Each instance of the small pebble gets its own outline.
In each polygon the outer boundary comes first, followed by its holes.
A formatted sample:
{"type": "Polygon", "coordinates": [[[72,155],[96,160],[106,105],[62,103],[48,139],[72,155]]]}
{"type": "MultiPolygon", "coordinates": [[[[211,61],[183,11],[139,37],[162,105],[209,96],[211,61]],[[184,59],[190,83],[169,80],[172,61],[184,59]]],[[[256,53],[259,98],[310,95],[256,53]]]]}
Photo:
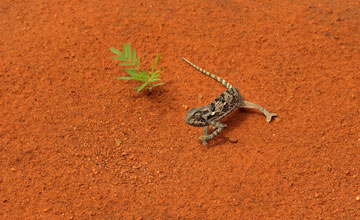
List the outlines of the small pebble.
{"type": "Polygon", "coordinates": [[[238,139],[233,138],[229,138],[229,142],[233,143],[237,143],[238,141],[238,139]]]}
{"type": "Polygon", "coordinates": [[[360,201],[360,196],[357,196],[356,199],[358,201],[360,201]]]}
{"type": "Polygon", "coordinates": [[[183,107],[186,111],[189,107],[187,105],[183,105],[183,107]]]}

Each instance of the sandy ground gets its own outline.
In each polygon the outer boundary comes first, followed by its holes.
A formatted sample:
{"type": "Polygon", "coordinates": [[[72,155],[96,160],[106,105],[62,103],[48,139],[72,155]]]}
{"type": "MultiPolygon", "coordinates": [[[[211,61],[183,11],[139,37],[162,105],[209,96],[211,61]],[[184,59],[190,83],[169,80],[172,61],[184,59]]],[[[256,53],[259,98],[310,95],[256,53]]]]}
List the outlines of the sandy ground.
{"type": "Polygon", "coordinates": [[[360,219],[360,40],[360,2],[356,0],[308,1],[266,1],[262,0],[222,1],[218,0],[126,1],[25,1],[2,0],[0,8],[0,219],[267,219],[360,219]],[[255,110],[238,110],[223,120],[229,126],[205,147],[198,140],[203,128],[191,127],[184,122],[188,108],[207,105],[224,90],[222,86],[194,69],[181,60],[183,55],[201,67],[226,79],[239,89],[245,99],[257,103],[278,114],[277,118],[268,125],[263,115],[255,110]],[[157,53],[163,54],[160,63],[164,68],[162,80],[166,84],[155,89],[151,94],[137,93],[132,89],[138,82],[115,79],[127,73],[111,57],[110,47],[121,48],[124,42],[130,42],[142,59],[141,68],[149,68],[157,53]]]}

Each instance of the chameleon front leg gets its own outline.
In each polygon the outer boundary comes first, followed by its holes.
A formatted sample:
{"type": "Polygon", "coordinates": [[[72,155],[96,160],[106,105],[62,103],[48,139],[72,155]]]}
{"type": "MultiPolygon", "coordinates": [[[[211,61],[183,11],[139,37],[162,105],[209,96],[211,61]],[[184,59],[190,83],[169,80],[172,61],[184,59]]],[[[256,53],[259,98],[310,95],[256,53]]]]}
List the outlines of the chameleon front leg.
{"type": "Polygon", "coordinates": [[[242,108],[256,108],[260,110],[266,117],[266,120],[269,124],[272,119],[272,117],[276,117],[277,115],[276,113],[272,113],[268,112],[265,108],[257,104],[253,103],[249,101],[243,101],[239,107],[242,108]]]}
{"type": "Polygon", "coordinates": [[[203,146],[204,145],[207,145],[207,141],[212,139],[216,137],[227,125],[219,121],[215,121],[217,122],[212,122],[211,125],[217,130],[214,130],[209,136],[208,133],[209,126],[206,126],[204,130],[204,135],[198,138],[202,141],[203,146]]]}
{"type": "Polygon", "coordinates": [[[206,139],[202,139],[200,138],[208,136],[209,126],[210,125],[206,126],[204,129],[204,133],[203,136],[199,137],[200,140],[202,140],[202,144],[205,145],[209,144],[208,143],[206,139]]]}

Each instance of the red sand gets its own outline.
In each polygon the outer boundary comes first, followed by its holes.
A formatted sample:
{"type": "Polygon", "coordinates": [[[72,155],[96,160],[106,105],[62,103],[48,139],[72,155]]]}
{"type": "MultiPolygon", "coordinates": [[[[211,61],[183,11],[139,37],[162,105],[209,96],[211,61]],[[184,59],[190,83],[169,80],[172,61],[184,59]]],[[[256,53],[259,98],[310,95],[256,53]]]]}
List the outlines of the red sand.
{"type": "Polygon", "coordinates": [[[0,119],[0,219],[360,219],[360,106],[360,2],[356,0],[310,1],[301,4],[296,1],[181,1],[22,1],[4,0],[0,6],[0,94],[1,100],[0,119]],[[224,91],[223,87],[195,70],[181,60],[183,55],[201,67],[226,79],[239,89],[245,99],[260,104],[280,116],[268,125],[263,115],[253,110],[237,111],[224,120],[228,127],[205,147],[197,140],[203,129],[185,125],[186,105],[190,108],[207,104],[224,91]],[[142,68],[149,67],[158,52],[164,56],[159,63],[164,66],[163,81],[166,85],[154,89],[151,95],[134,91],[135,82],[115,79],[127,74],[111,57],[110,47],[121,48],[124,42],[130,42],[142,59],[142,68]],[[229,138],[237,139],[238,143],[230,143],[229,138]]]}

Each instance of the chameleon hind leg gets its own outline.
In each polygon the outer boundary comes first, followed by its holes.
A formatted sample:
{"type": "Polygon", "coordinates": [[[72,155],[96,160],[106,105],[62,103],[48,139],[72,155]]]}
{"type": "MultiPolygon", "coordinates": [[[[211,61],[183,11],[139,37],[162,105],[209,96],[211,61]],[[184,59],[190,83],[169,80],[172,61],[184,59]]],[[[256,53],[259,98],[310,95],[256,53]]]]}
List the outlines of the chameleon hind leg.
{"type": "Polygon", "coordinates": [[[268,112],[265,108],[257,104],[253,103],[249,101],[242,101],[242,102],[239,107],[242,108],[256,108],[260,110],[266,117],[266,120],[269,124],[272,119],[272,117],[276,117],[277,115],[276,113],[272,113],[268,112]]]}
{"type": "Polygon", "coordinates": [[[207,141],[212,139],[216,137],[227,125],[219,121],[215,121],[217,122],[212,122],[211,125],[217,129],[213,131],[210,135],[208,134],[209,126],[206,126],[204,129],[204,135],[199,137],[199,138],[202,142],[203,145],[207,145],[207,141]]]}

